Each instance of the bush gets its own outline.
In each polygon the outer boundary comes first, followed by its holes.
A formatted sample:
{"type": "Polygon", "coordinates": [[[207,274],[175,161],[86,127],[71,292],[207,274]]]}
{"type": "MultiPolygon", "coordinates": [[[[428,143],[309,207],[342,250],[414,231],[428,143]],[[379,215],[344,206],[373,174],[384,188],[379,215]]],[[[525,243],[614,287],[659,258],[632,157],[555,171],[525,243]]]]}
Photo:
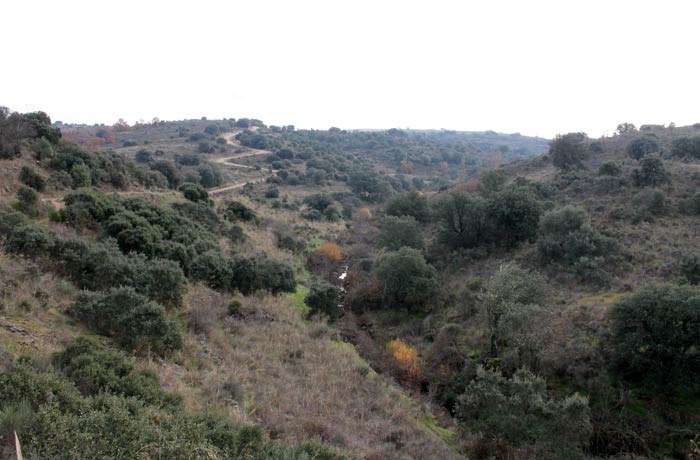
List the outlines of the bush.
{"type": "Polygon", "coordinates": [[[209,199],[208,192],[201,186],[197,184],[191,183],[184,183],[178,189],[183,195],[186,199],[195,203],[200,202],[208,203],[209,199]]]}
{"type": "Polygon", "coordinates": [[[648,190],[644,190],[638,193],[633,197],[632,202],[635,208],[635,220],[649,220],[654,217],[659,216],[665,213],[667,209],[667,200],[663,192],[657,189],[652,189],[648,190]]]}
{"type": "Polygon", "coordinates": [[[686,279],[688,283],[692,285],[696,285],[700,284],[700,254],[689,254],[682,257],[680,264],[680,268],[681,272],[686,279]]]}
{"type": "Polygon", "coordinates": [[[15,228],[30,222],[26,215],[16,211],[7,210],[0,208],[0,240],[1,240],[8,236],[15,228]]]}
{"type": "Polygon", "coordinates": [[[29,187],[34,189],[39,192],[45,191],[46,186],[46,182],[42,176],[38,174],[32,169],[26,166],[23,166],[20,172],[20,181],[29,187]]]}
{"type": "Polygon", "coordinates": [[[600,176],[620,176],[622,173],[622,169],[618,163],[610,161],[604,163],[599,167],[598,174],[600,176]]]}
{"type": "Polygon", "coordinates": [[[619,252],[619,246],[615,240],[603,235],[591,226],[586,212],[581,208],[568,206],[548,212],[541,220],[539,229],[540,237],[538,241],[538,251],[542,264],[557,263],[573,268],[583,258],[592,259],[601,258],[607,262],[614,262],[615,258],[619,252]]]}
{"type": "Polygon", "coordinates": [[[659,186],[671,181],[665,169],[662,161],[658,158],[643,158],[640,162],[640,168],[633,170],[632,177],[633,182],[637,187],[654,186],[659,186]]]}
{"type": "Polygon", "coordinates": [[[390,216],[411,216],[417,221],[421,223],[427,223],[429,219],[430,215],[427,198],[424,194],[417,191],[412,191],[395,197],[388,202],[385,213],[390,216]]]}
{"type": "Polygon", "coordinates": [[[241,302],[235,299],[232,299],[227,305],[227,314],[234,317],[240,315],[242,310],[242,306],[241,302]]]}
{"type": "Polygon", "coordinates": [[[700,356],[697,352],[697,348],[700,343],[700,288],[685,286],[645,286],[632,295],[616,303],[610,311],[612,362],[614,369],[625,379],[651,385],[660,390],[672,390],[685,384],[696,385],[700,372],[700,356]]]}
{"type": "Polygon", "coordinates": [[[700,215],[700,192],[696,192],[696,193],[689,197],[680,201],[679,206],[679,211],[684,214],[691,215],[700,215]]]}
{"type": "Polygon", "coordinates": [[[454,248],[473,248],[490,245],[512,247],[523,241],[531,239],[536,235],[541,209],[540,203],[527,188],[514,186],[502,190],[486,198],[470,196],[462,192],[454,192],[436,201],[435,214],[441,223],[440,238],[443,243],[454,248]]]}
{"type": "Polygon", "coordinates": [[[659,151],[659,147],[657,142],[653,138],[649,137],[641,137],[632,141],[628,144],[626,148],[626,152],[628,156],[636,160],[640,160],[648,155],[659,151]]]}
{"type": "Polygon", "coordinates": [[[684,137],[673,140],[670,152],[671,156],[687,159],[700,159],[700,136],[690,138],[684,137]]]}
{"type": "Polygon", "coordinates": [[[64,222],[77,229],[88,228],[97,230],[101,223],[105,221],[117,213],[124,209],[119,201],[92,189],[81,189],[65,196],[63,200],[66,206],[62,211],[64,222]]]}
{"type": "Polygon", "coordinates": [[[582,459],[592,431],[588,399],[576,393],[561,399],[548,395],[545,381],[522,368],[509,379],[496,371],[492,371],[479,367],[476,380],[469,384],[465,392],[458,400],[456,415],[463,430],[483,435],[482,449],[487,449],[492,456],[498,448],[500,442],[504,441],[509,452],[502,458],[523,458],[516,452],[521,448],[536,454],[533,458],[559,460],[582,459]]]}
{"type": "MultiPolygon", "coordinates": [[[[296,281],[293,269],[289,266],[283,263],[265,257],[256,259],[254,265],[259,277],[259,281],[256,288],[269,291],[273,294],[277,294],[285,292],[294,292],[296,289],[296,281]]],[[[240,279],[241,271],[234,268],[234,272],[237,279],[240,279]]],[[[244,290],[239,288],[243,294],[247,294],[244,290]]]]}
{"type": "Polygon", "coordinates": [[[311,287],[309,292],[303,301],[309,306],[311,314],[324,314],[333,319],[339,317],[339,304],[341,296],[341,292],[339,288],[325,281],[321,280],[314,283],[311,287]]]}
{"type": "Polygon", "coordinates": [[[140,149],[135,155],[134,159],[138,162],[141,163],[151,163],[153,160],[153,156],[151,152],[149,150],[145,149],[140,149]]]}
{"type": "Polygon", "coordinates": [[[231,291],[233,288],[233,273],[230,261],[218,251],[210,250],[193,258],[190,268],[190,275],[193,279],[202,281],[214,289],[231,291]]]}
{"type": "Polygon", "coordinates": [[[523,269],[514,264],[501,265],[495,274],[488,281],[484,295],[484,305],[487,313],[490,336],[490,355],[495,358],[498,354],[499,341],[502,337],[502,323],[510,316],[517,316],[521,310],[532,309],[544,299],[544,280],[538,276],[523,269]]]}
{"type": "Polygon", "coordinates": [[[120,286],[130,286],[145,295],[168,306],[177,306],[181,305],[185,282],[181,269],[174,262],[154,260],[149,261],[142,257],[126,257],[108,242],[102,243],[95,243],[76,238],[59,236],[44,226],[31,224],[16,226],[8,236],[4,247],[8,253],[22,255],[44,261],[47,267],[65,276],[82,289],[105,290],[120,286]]]}
{"type": "Polygon", "coordinates": [[[428,300],[432,299],[437,290],[436,272],[434,268],[426,262],[421,252],[415,249],[404,247],[398,251],[390,253],[382,257],[376,271],[378,277],[384,288],[384,300],[387,304],[404,306],[410,308],[421,308],[428,300]]]}
{"type": "Polygon", "coordinates": [[[551,142],[549,150],[549,155],[554,166],[563,170],[583,168],[583,162],[588,156],[588,148],[586,135],[582,133],[571,133],[563,135],[557,135],[555,139],[551,142]]]}
{"type": "Polygon", "coordinates": [[[73,188],[89,187],[92,182],[92,177],[90,169],[87,165],[80,163],[76,163],[71,167],[70,172],[71,176],[73,180],[73,188]]]}
{"type": "Polygon", "coordinates": [[[180,349],[183,343],[181,333],[178,324],[166,316],[164,308],[160,305],[151,301],[131,288],[124,287],[111,289],[105,293],[98,293],[83,291],[76,298],[68,313],[81,321],[94,331],[112,338],[122,347],[127,350],[142,351],[150,350],[156,353],[161,354],[180,349]]]}
{"type": "Polygon", "coordinates": [[[122,356],[78,342],[57,357],[52,367],[25,359],[19,361],[0,374],[0,395],[5,413],[10,409],[24,407],[23,411],[13,410],[13,414],[26,414],[14,420],[26,420],[19,426],[23,449],[33,457],[52,459],[65,458],[68,451],[72,460],[88,460],[97,458],[109,460],[138,457],[183,460],[196,458],[263,460],[345,460],[339,453],[314,443],[289,446],[267,441],[259,427],[234,425],[229,417],[212,410],[202,413],[188,413],[176,399],[165,393],[158,394],[159,380],[141,371],[135,370],[122,356]],[[79,385],[90,389],[90,395],[77,392],[75,380],[79,385]]]}
{"type": "Polygon", "coordinates": [[[160,160],[155,162],[151,165],[151,169],[160,173],[167,179],[169,188],[174,189],[180,184],[181,179],[181,175],[176,166],[171,162],[163,160],[160,160]]]}
{"type": "Polygon", "coordinates": [[[486,210],[487,204],[483,198],[470,196],[461,192],[453,192],[437,200],[435,207],[435,214],[441,224],[439,236],[442,243],[454,248],[472,248],[484,244],[487,240],[488,231],[486,210]]]}
{"type": "Polygon", "coordinates": [[[411,247],[417,249],[423,249],[423,238],[421,228],[418,222],[411,216],[406,215],[401,217],[389,216],[383,220],[381,232],[378,242],[380,246],[396,251],[403,247],[411,247]]]}
{"type": "Polygon", "coordinates": [[[18,201],[17,204],[17,209],[27,215],[34,216],[38,215],[39,196],[35,190],[26,186],[22,186],[17,192],[16,196],[18,201]]]}
{"type": "Polygon", "coordinates": [[[65,349],[51,356],[51,364],[66,376],[84,396],[95,396],[102,393],[106,393],[127,397],[135,397],[149,404],[179,406],[180,398],[176,395],[164,392],[160,387],[157,377],[151,372],[138,369],[119,352],[102,348],[96,341],[81,337],[68,344],[65,349]]]}
{"type": "Polygon", "coordinates": [[[220,209],[224,216],[224,218],[230,221],[237,221],[239,220],[248,222],[249,221],[254,221],[257,217],[254,211],[242,203],[237,201],[226,201],[220,209]]]}
{"type": "Polygon", "coordinates": [[[523,187],[509,187],[495,194],[487,202],[486,212],[488,225],[495,244],[506,247],[512,247],[520,242],[533,239],[536,235],[541,212],[541,205],[530,191],[523,187]]]}

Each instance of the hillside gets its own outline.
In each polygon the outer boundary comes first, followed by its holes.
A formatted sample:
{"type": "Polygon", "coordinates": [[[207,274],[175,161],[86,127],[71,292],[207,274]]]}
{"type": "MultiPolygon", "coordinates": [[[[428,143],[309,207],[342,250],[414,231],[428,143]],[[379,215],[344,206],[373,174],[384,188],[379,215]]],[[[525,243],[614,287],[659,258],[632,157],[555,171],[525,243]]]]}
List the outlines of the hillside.
{"type": "Polygon", "coordinates": [[[59,458],[66,445],[77,458],[144,458],[449,459],[692,458],[700,428],[698,389],[700,333],[700,256],[697,252],[700,206],[700,127],[621,126],[614,136],[595,140],[574,132],[549,141],[517,135],[425,130],[346,131],[336,128],[322,131],[270,126],[254,119],[192,120],[107,126],[54,125],[44,113],[20,114],[3,111],[0,121],[0,218],[2,307],[0,313],[0,437],[9,456],[11,431],[18,431],[27,458],[59,458]],[[84,451],[79,440],[95,443],[95,451],[84,451]]]}

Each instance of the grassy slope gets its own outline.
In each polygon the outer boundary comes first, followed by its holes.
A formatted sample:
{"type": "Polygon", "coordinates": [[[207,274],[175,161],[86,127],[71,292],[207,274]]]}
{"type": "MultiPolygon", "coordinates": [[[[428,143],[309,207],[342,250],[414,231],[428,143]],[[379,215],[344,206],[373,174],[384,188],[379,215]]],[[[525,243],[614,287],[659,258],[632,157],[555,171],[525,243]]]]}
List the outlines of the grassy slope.
{"type": "MultiPolygon", "coordinates": [[[[241,317],[226,317],[227,298],[201,285],[190,285],[185,310],[180,316],[188,325],[185,350],[166,360],[139,358],[140,365],[156,371],[166,389],[181,392],[188,408],[195,409],[214,406],[225,410],[238,420],[253,421],[263,425],[272,437],[290,442],[318,438],[362,458],[461,458],[445,440],[445,433],[434,428],[430,411],[403,395],[401,388],[374,373],[349,345],[342,342],[333,328],[321,323],[307,321],[288,298],[267,296],[244,298],[241,317]]],[[[0,254],[0,275],[3,305],[0,320],[0,349],[5,363],[25,352],[42,354],[56,350],[72,338],[87,331],[75,324],[63,313],[75,294],[75,288],[65,281],[37,270],[32,263],[0,254]]],[[[243,225],[248,238],[237,251],[244,254],[267,253],[273,257],[304,266],[292,253],[278,249],[274,241],[274,226],[293,224],[297,215],[288,211],[273,210],[240,196],[234,191],[221,195],[218,200],[233,196],[251,205],[267,224],[261,227],[243,225]]],[[[343,228],[337,224],[303,223],[297,230],[318,239],[331,239],[343,228]]],[[[3,161],[3,184],[11,193],[19,187],[16,177],[21,165],[30,160],[3,161]]],[[[192,152],[193,145],[152,136],[149,148],[167,147],[169,152],[192,152]]],[[[144,195],[156,201],[170,202],[181,199],[171,191],[128,190],[120,193],[144,195]]],[[[286,190],[292,199],[312,192],[311,190],[286,190]]],[[[234,170],[226,180],[237,180],[239,172],[234,170]]],[[[52,200],[60,199],[59,193],[51,193],[52,200]]]]}

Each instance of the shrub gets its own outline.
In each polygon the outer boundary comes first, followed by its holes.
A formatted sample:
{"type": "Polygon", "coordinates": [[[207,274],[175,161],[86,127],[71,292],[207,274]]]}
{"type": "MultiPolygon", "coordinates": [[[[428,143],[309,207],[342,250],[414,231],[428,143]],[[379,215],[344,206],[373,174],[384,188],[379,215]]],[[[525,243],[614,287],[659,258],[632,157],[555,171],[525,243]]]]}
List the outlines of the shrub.
{"type": "Polygon", "coordinates": [[[133,285],[139,292],[160,304],[170,308],[178,308],[182,306],[182,301],[186,291],[186,281],[182,270],[177,262],[172,260],[155,259],[147,260],[143,258],[130,258],[131,265],[134,267],[133,281],[133,285]]]}
{"type": "Polygon", "coordinates": [[[232,299],[227,305],[227,314],[230,316],[238,316],[240,315],[242,310],[242,306],[241,302],[235,299],[232,299]]]}
{"type": "Polygon", "coordinates": [[[529,190],[523,187],[509,187],[495,194],[487,203],[486,212],[487,220],[494,242],[498,245],[511,248],[520,242],[535,238],[541,213],[541,207],[538,201],[529,190]]]}
{"type": "Polygon", "coordinates": [[[615,263],[620,252],[619,244],[612,238],[604,235],[592,227],[585,211],[580,208],[568,206],[546,213],[540,224],[538,246],[538,251],[540,259],[543,264],[555,263],[568,269],[578,275],[579,279],[585,282],[606,283],[609,277],[604,268],[615,263]]]}
{"type": "MultiPolygon", "coordinates": [[[[258,274],[259,280],[258,289],[268,290],[273,294],[288,292],[294,292],[296,289],[296,281],[293,269],[284,263],[264,257],[255,260],[255,268],[258,274]]],[[[236,279],[240,279],[240,272],[234,268],[236,279]]],[[[244,289],[240,291],[245,294],[244,289]]]]}
{"type": "Polygon", "coordinates": [[[409,308],[420,308],[435,295],[437,289],[436,270],[426,262],[421,252],[415,249],[404,247],[398,251],[387,254],[380,261],[376,271],[378,277],[384,288],[384,299],[387,304],[405,306],[409,308]]]}
{"type": "Polygon", "coordinates": [[[218,251],[211,250],[197,256],[192,259],[190,270],[190,275],[193,279],[203,281],[209,286],[215,289],[224,290],[232,290],[233,278],[233,273],[230,261],[218,251]]]}
{"type": "Polygon", "coordinates": [[[633,159],[640,160],[648,155],[659,151],[659,147],[657,142],[653,138],[645,136],[636,139],[632,141],[627,145],[626,150],[627,155],[633,159]]]}
{"type": "Polygon", "coordinates": [[[20,433],[23,449],[36,458],[64,458],[69,451],[73,460],[132,458],[136,454],[145,458],[166,458],[172,460],[186,460],[194,458],[265,460],[345,460],[339,453],[314,443],[289,446],[267,441],[259,427],[234,425],[229,417],[211,410],[201,413],[188,412],[168,394],[158,395],[159,381],[140,371],[135,371],[120,355],[80,345],[74,346],[51,367],[24,359],[0,373],[0,396],[4,411],[24,405],[27,417],[13,418],[26,420],[20,433]],[[80,395],[72,379],[82,385],[100,393],[80,395]],[[66,364],[66,375],[55,368],[66,364]],[[116,379],[114,386],[106,380],[116,379]],[[86,363],[86,369],[81,368],[80,363],[86,363]]]}
{"type": "Polygon", "coordinates": [[[610,311],[612,356],[613,367],[620,375],[629,380],[648,384],[660,389],[672,390],[676,387],[685,384],[697,384],[697,380],[700,375],[700,355],[696,352],[700,339],[700,291],[697,287],[679,286],[645,286],[632,295],[616,303],[610,311]]]}
{"type": "Polygon", "coordinates": [[[399,374],[399,378],[409,383],[416,383],[420,381],[421,374],[417,356],[417,351],[412,347],[400,339],[394,339],[389,342],[387,347],[398,369],[399,374]]]}
{"type": "Polygon", "coordinates": [[[339,317],[339,305],[341,292],[339,288],[323,280],[319,280],[312,285],[304,301],[309,308],[311,314],[324,314],[333,319],[339,317]]]}
{"type": "Polygon", "coordinates": [[[140,163],[151,163],[153,160],[153,156],[151,152],[149,150],[145,149],[140,149],[135,155],[135,160],[140,163]]]}
{"type": "Polygon", "coordinates": [[[63,200],[66,206],[62,211],[64,222],[78,229],[87,228],[94,229],[98,229],[101,223],[105,221],[123,209],[123,207],[119,201],[92,189],[81,189],[65,196],[63,200]]]}
{"type": "Polygon", "coordinates": [[[237,221],[239,220],[247,222],[256,220],[257,217],[254,211],[242,203],[237,201],[226,201],[220,209],[224,216],[224,218],[230,221],[237,221]]]}
{"type": "Polygon", "coordinates": [[[423,249],[423,238],[421,228],[418,222],[411,216],[406,215],[401,217],[391,216],[387,216],[383,221],[381,232],[379,239],[379,245],[387,248],[391,250],[397,250],[404,246],[419,249],[423,249]]]}
{"type": "Polygon", "coordinates": [[[441,224],[439,231],[441,242],[455,248],[473,248],[492,245],[512,247],[522,241],[531,239],[535,236],[541,211],[540,203],[529,190],[523,187],[514,186],[502,190],[486,198],[470,196],[462,192],[453,192],[437,201],[435,205],[435,213],[441,224]]]}
{"type": "Polygon", "coordinates": [[[421,223],[427,223],[430,216],[427,198],[423,193],[416,191],[413,191],[393,197],[388,203],[385,212],[388,216],[411,216],[417,221],[421,223]]]}
{"type": "Polygon", "coordinates": [[[342,260],[342,254],[340,246],[338,244],[331,242],[325,242],[316,249],[317,253],[323,256],[329,260],[336,262],[342,260]]]}
{"type": "Polygon", "coordinates": [[[537,453],[536,458],[558,460],[585,458],[583,451],[587,446],[592,430],[590,419],[590,411],[587,398],[576,393],[561,399],[551,396],[547,393],[545,381],[522,368],[509,379],[496,371],[492,371],[479,367],[477,371],[477,377],[458,400],[456,415],[463,430],[482,434],[487,448],[492,455],[499,444],[499,440],[504,440],[509,451],[504,458],[520,458],[515,449],[524,448],[537,453]]]}
{"type": "Polygon", "coordinates": [[[17,192],[17,209],[25,214],[33,216],[38,214],[39,197],[37,193],[34,189],[24,186],[22,186],[17,192]]]}
{"type": "Polygon", "coordinates": [[[671,181],[665,169],[662,161],[658,158],[643,158],[640,162],[640,168],[633,170],[632,176],[632,180],[635,185],[639,187],[652,186],[659,186],[671,181]]]}
{"type": "Polygon", "coordinates": [[[121,211],[108,219],[105,223],[105,233],[115,238],[121,251],[125,253],[134,252],[139,252],[149,256],[154,256],[157,248],[161,240],[161,231],[157,228],[153,226],[144,218],[131,211],[121,211]]]}
{"type": "Polygon", "coordinates": [[[187,200],[197,203],[198,202],[202,202],[207,203],[209,199],[208,192],[201,186],[197,184],[191,183],[184,183],[178,189],[183,195],[187,200]]]}
{"type": "Polygon", "coordinates": [[[46,186],[46,182],[42,176],[38,174],[32,169],[26,166],[23,166],[20,172],[20,181],[29,187],[34,189],[39,192],[44,191],[46,186]]]}
{"type": "Polygon", "coordinates": [[[233,244],[237,244],[246,240],[246,235],[242,227],[238,225],[231,225],[226,231],[226,235],[233,244]]]}
{"type": "Polygon", "coordinates": [[[223,179],[219,170],[216,166],[210,163],[203,163],[197,166],[196,170],[200,177],[199,183],[204,187],[209,188],[218,186],[223,184],[223,179]]]}
{"type": "Polygon", "coordinates": [[[90,169],[87,165],[80,163],[74,163],[70,170],[70,173],[73,180],[73,188],[89,187],[92,182],[92,178],[90,169]]]}
{"type": "Polygon", "coordinates": [[[178,324],[166,316],[164,308],[160,305],[151,301],[131,288],[124,287],[111,289],[105,293],[96,293],[85,291],[79,294],[68,312],[96,332],[112,338],[122,347],[128,350],[144,351],[149,350],[161,354],[180,349],[182,345],[182,337],[178,324]]]}
{"type": "Polygon", "coordinates": [[[672,143],[670,154],[675,157],[694,159],[700,159],[700,136],[696,136],[691,138],[687,137],[683,137],[675,140],[672,143]]]}
{"type": "Polygon", "coordinates": [[[96,341],[81,337],[68,344],[65,349],[52,355],[51,360],[52,365],[63,373],[78,389],[84,396],[106,393],[127,397],[134,397],[150,404],[161,404],[178,406],[180,401],[178,396],[164,392],[160,387],[157,377],[151,372],[138,369],[119,352],[102,348],[96,341]]]}
{"type": "Polygon", "coordinates": [[[11,210],[7,210],[0,208],[0,240],[1,240],[8,236],[15,228],[30,222],[26,215],[16,211],[11,210]]]}
{"type": "Polygon", "coordinates": [[[571,133],[563,135],[557,135],[555,139],[551,142],[549,150],[549,155],[554,166],[562,170],[583,168],[583,162],[588,156],[588,148],[586,135],[582,133],[571,133]]]}
{"type": "Polygon", "coordinates": [[[700,192],[696,192],[696,193],[689,197],[680,201],[679,206],[679,212],[689,215],[700,215],[700,192]]]}
{"type": "Polygon", "coordinates": [[[442,243],[455,248],[471,248],[481,245],[486,241],[488,231],[487,226],[486,201],[478,197],[473,197],[461,192],[453,192],[437,200],[435,207],[435,213],[441,224],[439,236],[442,243]]]}
{"type": "Polygon", "coordinates": [[[495,274],[488,281],[484,295],[484,305],[487,313],[490,336],[490,354],[495,358],[498,354],[498,346],[502,333],[501,329],[503,320],[509,316],[518,314],[518,310],[531,309],[543,299],[544,289],[544,280],[536,275],[526,271],[514,264],[501,265],[495,274]]]}
{"type": "Polygon", "coordinates": [[[694,253],[696,254],[689,254],[682,257],[680,264],[680,268],[681,272],[686,279],[688,283],[692,285],[696,285],[700,284],[700,254],[694,253]]]}
{"type": "Polygon", "coordinates": [[[151,169],[160,173],[167,179],[169,188],[174,189],[178,186],[181,180],[181,176],[176,166],[171,162],[163,160],[160,160],[155,162],[151,165],[151,169]]]}
{"type": "Polygon", "coordinates": [[[49,176],[48,183],[53,188],[58,190],[65,189],[72,187],[73,180],[69,173],[65,171],[58,171],[53,173],[49,176]]]}
{"type": "Polygon", "coordinates": [[[659,216],[665,213],[667,209],[667,201],[663,192],[657,189],[652,189],[648,190],[644,190],[638,193],[633,197],[632,202],[635,207],[635,219],[642,220],[649,220],[656,216],[659,216]]]}
{"type": "Polygon", "coordinates": [[[609,161],[604,163],[599,167],[598,174],[600,176],[619,176],[622,174],[622,170],[619,164],[615,162],[609,161]]]}

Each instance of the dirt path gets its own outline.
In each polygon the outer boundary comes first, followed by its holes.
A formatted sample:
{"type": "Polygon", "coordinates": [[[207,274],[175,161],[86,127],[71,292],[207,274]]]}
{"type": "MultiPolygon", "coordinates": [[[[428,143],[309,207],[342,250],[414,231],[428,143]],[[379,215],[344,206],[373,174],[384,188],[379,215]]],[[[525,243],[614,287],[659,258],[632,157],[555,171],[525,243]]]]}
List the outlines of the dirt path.
{"type": "MultiPolygon", "coordinates": [[[[247,165],[240,164],[233,161],[253,156],[270,154],[271,151],[248,148],[247,152],[238,154],[231,156],[213,159],[212,162],[226,166],[247,169],[251,169],[255,170],[257,168],[247,165]]],[[[241,188],[248,184],[259,183],[264,181],[273,173],[269,173],[262,177],[250,179],[243,182],[231,183],[227,184],[211,189],[208,191],[210,195],[216,195],[231,190],[241,188]]],[[[233,145],[238,147],[242,147],[240,143],[233,141],[234,136],[242,131],[233,131],[222,134],[228,145],[233,145]]]]}

